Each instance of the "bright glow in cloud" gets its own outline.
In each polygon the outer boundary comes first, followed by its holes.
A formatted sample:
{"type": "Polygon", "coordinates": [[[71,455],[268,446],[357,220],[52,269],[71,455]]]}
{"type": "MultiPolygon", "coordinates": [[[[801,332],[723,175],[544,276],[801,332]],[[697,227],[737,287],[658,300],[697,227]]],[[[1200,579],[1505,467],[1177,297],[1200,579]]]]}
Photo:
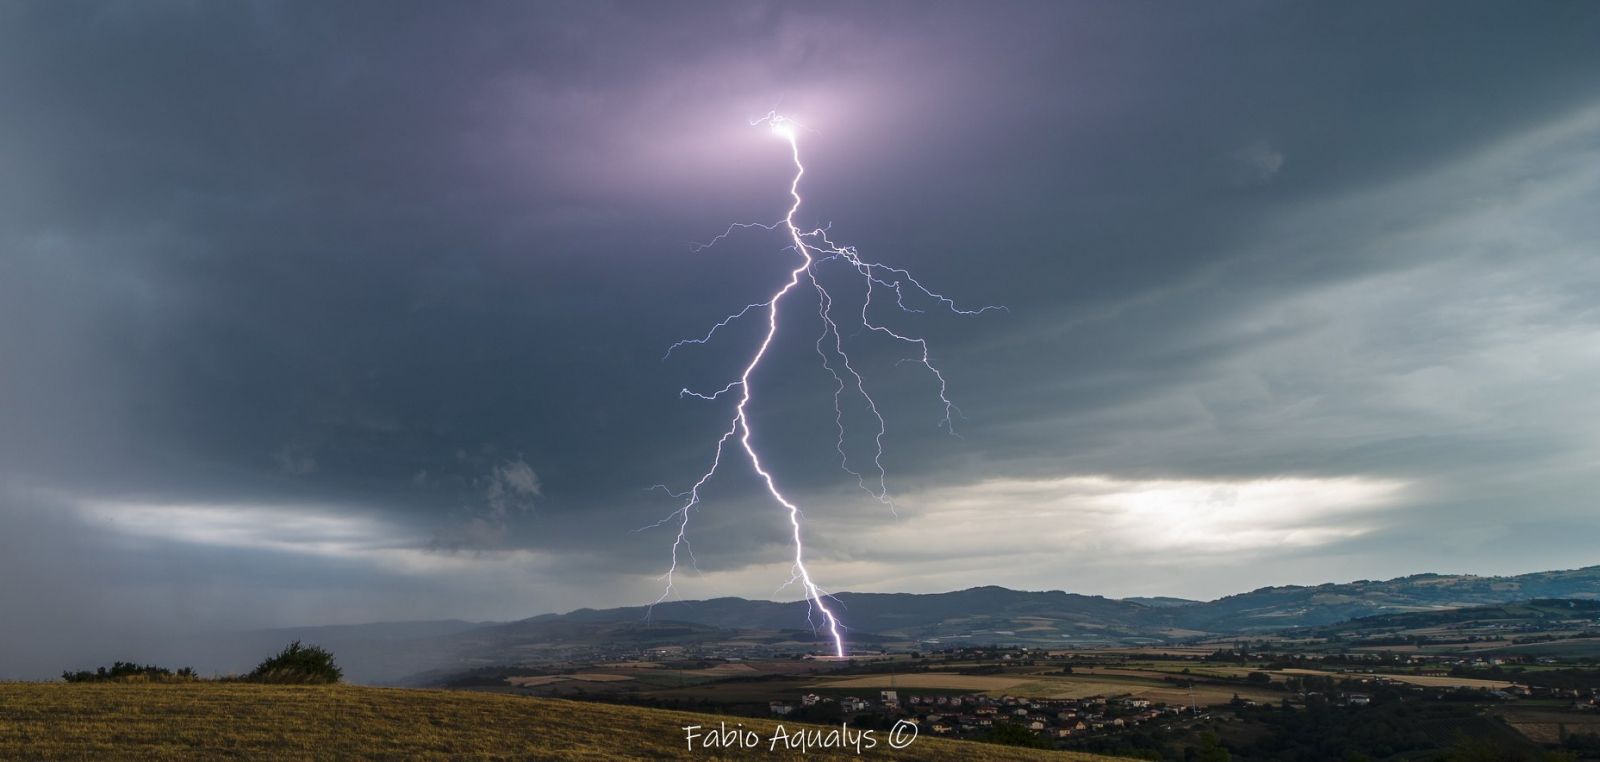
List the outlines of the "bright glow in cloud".
{"type": "Polygon", "coordinates": [[[1285,550],[1314,548],[1365,535],[1381,525],[1376,510],[1399,502],[1408,485],[1402,481],[1361,477],[1320,478],[1294,477],[1233,481],[1186,479],[1131,480],[1096,475],[1063,478],[992,480],[905,496],[901,508],[906,520],[877,531],[852,528],[858,539],[831,538],[848,547],[868,543],[887,562],[937,561],[946,568],[970,560],[983,567],[1035,555],[1054,558],[1050,565],[1053,572],[1083,564],[1117,564],[1139,555],[1142,563],[1157,564],[1223,557],[1232,563],[1285,550]]]}

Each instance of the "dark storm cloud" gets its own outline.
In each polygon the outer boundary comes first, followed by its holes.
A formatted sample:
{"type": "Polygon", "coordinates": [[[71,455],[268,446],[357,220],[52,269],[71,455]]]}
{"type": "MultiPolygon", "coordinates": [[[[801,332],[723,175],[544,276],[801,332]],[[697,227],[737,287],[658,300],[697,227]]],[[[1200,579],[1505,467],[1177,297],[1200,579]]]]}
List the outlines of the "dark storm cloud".
{"type": "MultiPolygon", "coordinates": [[[[1594,185],[1570,157],[1593,155],[1600,13],[1582,4],[726,4],[475,3],[447,7],[417,3],[32,3],[0,7],[0,474],[7,532],[107,505],[277,507],[288,515],[361,515],[386,544],[452,553],[569,553],[523,579],[574,592],[511,600],[494,587],[446,614],[506,615],[508,608],[634,602],[664,557],[663,536],[626,532],[674,507],[650,485],[677,486],[704,466],[721,412],[675,393],[725,384],[733,359],[702,347],[662,362],[663,349],[747,302],[783,273],[782,242],[750,235],[700,254],[689,250],[733,221],[771,221],[782,211],[787,156],[743,121],[778,106],[809,125],[804,219],[970,304],[1006,304],[1005,315],[894,317],[930,336],[964,414],[960,441],[939,434],[928,381],[862,343],[889,412],[891,487],[922,497],[996,480],[1096,475],[1184,481],[1359,477],[1413,485],[1381,534],[1349,534],[1355,552],[1406,543],[1416,522],[1450,516],[1536,544],[1463,495],[1529,496],[1547,522],[1568,526],[1594,442],[1565,415],[1592,376],[1594,267],[1575,252],[1594,242],[1594,185]],[[1535,487],[1514,474],[1550,474],[1535,487]]],[[[878,508],[839,488],[826,386],[806,325],[775,358],[756,411],[783,480],[842,518],[878,508]]],[[[782,527],[734,473],[699,518],[697,552],[715,582],[781,557],[782,527]]],[[[200,577],[228,565],[206,554],[221,535],[169,534],[200,577]]],[[[380,587],[367,572],[329,570],[329,586],[380,587]]],[[[843,588],[878,580],[841,568],[843,588]]],[[[1341,574],[1285,561],[1287,574],[1341,574]]],[[[820,555],[851,556],[846,537],[820,555]]],[[[738,591],[767,587],[759,568],[738,591]]],[[[99,530],[75,541],[116,545],[99,530]]],[[[1248,583],[1219,571],[1213,586],[1248,583]]],[[[875,524],[840,523],[870,538],[875,524]]]]}

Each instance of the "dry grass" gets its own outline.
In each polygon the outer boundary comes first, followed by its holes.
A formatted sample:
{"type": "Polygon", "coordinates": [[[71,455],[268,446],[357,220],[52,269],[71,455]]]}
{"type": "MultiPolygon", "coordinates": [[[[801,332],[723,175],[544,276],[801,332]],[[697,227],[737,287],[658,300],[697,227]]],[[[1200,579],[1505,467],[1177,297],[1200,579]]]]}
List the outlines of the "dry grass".
{"type": "MultiPolygon", "coordinates": [[[[801,759],[800,755],[767,754],[765,743],[758,751],[723,755],[685,749],[683,726],[741,722],[769,739],[775,722],[482,693],[331,686],[283,686],[228,683],[160,684],[50,684],[0,683],[0,759],[460,759],[605,760],[644,759],[801,759]]],[[[921,738],[902,752],[889,751],[881,733],[878,747],[863,755],[888,759],[1089,760],[1105,758],[921,738]]],[[[787,722],[790,733],[802,726],[787,722]]]]}

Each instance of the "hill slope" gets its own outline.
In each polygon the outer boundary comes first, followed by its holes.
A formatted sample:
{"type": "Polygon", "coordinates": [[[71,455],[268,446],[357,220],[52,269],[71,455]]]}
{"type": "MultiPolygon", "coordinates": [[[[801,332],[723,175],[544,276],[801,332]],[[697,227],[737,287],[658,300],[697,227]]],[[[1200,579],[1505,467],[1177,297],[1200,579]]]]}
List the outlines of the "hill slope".
{"type": "Polygon", "coordinates": [[[1568,624],[1587,629],[1600,619],[1600,600],[1537,599],[1525,602],[1367,616],[1335,624],[1287,631],[1290,635],[1319,638],[1381,635],[1414,631],[1446,629],[1456,632],[1467,632],[1475,628],[1497,627],[1509,631],[1537,626],[1552,628],[1568,624]]]}
{"type": "MultiPolygon", "coordinates": [[[[1380,581],[1366,580],[1310,586],[1267,587],[1206,602],[1161,598],[1119,600],[1059,591],[1031,592],[988,586],[935,594],[879,593],[840,593],[836,597],[856,638],[867,633],[893,639],[920,640],[983,639],[1058,645],[1128,642],[1173,637],[1179,631],[1225,634],[1330,624],[1377,614],[1511,603],[1537,598],[1600,599],[1600,565],[1576,570],[1543,572],[1508,577],[1422,574],[1380,581]]],[[[787,603],[723,598],[704,601],[678,601],[659,604],[652,613],[653,619],[727,628],[806,629],[808,608],[804,601],[787,603]]],[[[600,610],[582,609],[562,615],[543,615],[522,622],[546,626],[561,621],[588,623],[642,621],[647,615],[643,606],[600,610]]]]}
{"type": "Polygon", "coordinates": [[[1366,580],[1310,586],[1286,586],[1270,587],[1172,610],[1184,627],[1218,633],[1234,633],[1290,627],[1324,625],[1379,614],[1502,604],[1537,599],[1600,599],[1600,565],[1578,569],[1503,576],[1421,574],[1380,581],[1366,580]]]}
{"type": "MultiPolygon", "coordinates": [[[[119,759],[269,758],[276,759],[539,759],[562,760],[802,758],[799,754],[766,753],[775,722],[483,693],[331,686],[277,686],[234,683],[68,685],[64,684],[0,683],[0,759],[114,758],[119,759]],[[731,754],[685,750],[684,725],[718,726],[721,721],[758,730],[763,740],[760,750],[731,754]]],[[[889,759],[1103,760],[1107,757],[1026,750],[921,737],[900,753],[888,749],[884,733],[878,733],[879,745],[866,754],[889,759]]],[[[785,723],[789,733],[810,725],[785,723]]],[[[830,756],[813,750],[808,757],[830,756]]]]}

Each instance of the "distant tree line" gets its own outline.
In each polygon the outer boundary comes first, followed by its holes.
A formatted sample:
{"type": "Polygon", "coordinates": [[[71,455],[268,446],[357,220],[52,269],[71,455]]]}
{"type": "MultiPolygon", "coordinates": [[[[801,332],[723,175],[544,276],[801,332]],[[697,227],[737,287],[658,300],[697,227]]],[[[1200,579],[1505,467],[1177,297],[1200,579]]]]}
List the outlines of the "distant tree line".
{"type": "Polygon", "coordinates": [[[198,677],[192,668],[185,667],[176,671],[153,665],[140,665],[136,663],[117,661],[110,668],[100,667],[93,671],[64,671],[62,676],[65,681],[71,683],[104,682],[183,682],[196,680],[198,677]]]}
{"type": "MultiPolygon", "coordinates": [[[[317,646],[307,646],[296,640],[275,655],[264,660],[252,671],[241,677],[219,678],[225,680],[281,684],[330,684],[342,680],[342,669],[338,667],[331,651],[317,646]]],[[[110,667],[101,667],[93,671],[64,671],[61,676],[68,683],[112,682],[186,682],[199,680],[197,673],[189,666],[174,671],[163,667],[118,661],[110,667]]]]}

